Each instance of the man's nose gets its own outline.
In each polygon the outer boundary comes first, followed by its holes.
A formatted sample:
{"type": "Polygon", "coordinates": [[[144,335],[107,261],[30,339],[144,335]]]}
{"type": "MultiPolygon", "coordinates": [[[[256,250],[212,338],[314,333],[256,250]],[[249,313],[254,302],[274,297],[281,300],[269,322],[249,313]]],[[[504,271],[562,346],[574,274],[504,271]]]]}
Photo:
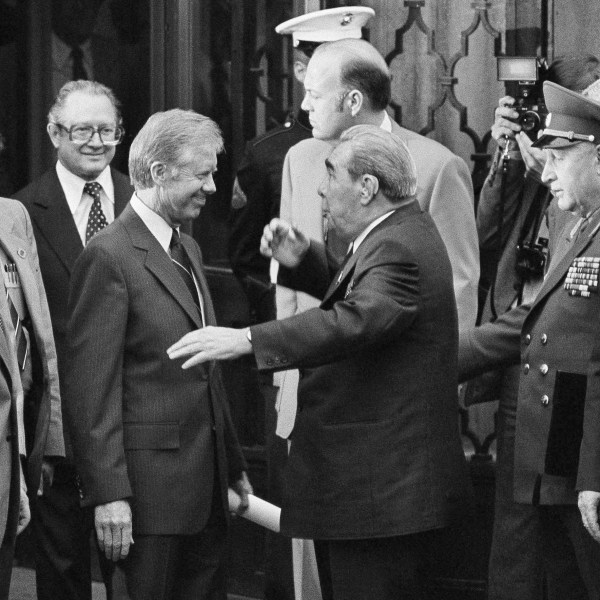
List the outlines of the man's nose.
{"type": "Polygon", "coordinates": [[[94,131],[91,137],[90,138],[85,144],[89,146],[100,147],[104,145],[100,135],[99,131],[94,131]]]}
{"type": "Polygon", "coordinates": [[[544,184],[547,185],[556,179],[556,176],[554,170],[552,157],[548,156],[547,155],[545,164],[542,172],[541,179],[544,184]]]}
{"type": "Polygon", "coordinates": [[[211,173],[206,179],[205,183],[203,187],[203,192],[206,194],[212,194],[216,192],[216,185],[212,174],[211,173]]]}
{"type": "Polygon", "coordinates": [[[305,93],[301,105],[301,109],[307,112],[309,112],[311,109],[310,101],[308,93],[305,93]]]}

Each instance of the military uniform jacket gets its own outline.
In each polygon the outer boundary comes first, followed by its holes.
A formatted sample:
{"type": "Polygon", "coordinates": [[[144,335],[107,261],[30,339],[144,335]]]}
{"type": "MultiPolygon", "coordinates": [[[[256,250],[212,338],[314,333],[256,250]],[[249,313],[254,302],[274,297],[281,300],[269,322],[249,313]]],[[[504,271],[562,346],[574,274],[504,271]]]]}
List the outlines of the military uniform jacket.
{"type": "MultiPolygon", "coordinates": [[[[20,202],[0,197],[0,245],[10,261],[16,264],[29,317],[28,329],[30,336],[34,378],[39,370],[39,402],[35,430],[26,432],[28,448],[27,485],[31,493],[38,489],[40,482],[42,462],[44,457],[63,457],[65,452],[57,359],[49,310],[43,285],[33,227],[25,207],[20,202]]],[[[11,375],[13,386],[13,392],[22,398],[20,371],[15,356],[11,364],[11,375]]],[[[24,435],[20,430],[20,454],[26,454],[24,435]]],[[[5,289],[3,284],[0,280],[0,289],[5,289]]]]}
{"type": "Polygon", "coordinates": [[[261,255],[259,249],[264,226],[273,218],[279,216],[282,175],[284,159],[289,149],[300,141],[311,137],[311,130],[305,111],[299,111],[297,117],[249,142],[241,164],[238,170],[233,195],[241,195],[240,203],[244,203],[241,208],[232,210],[230,224],[229,256],[235,274],[241,279],[248,276],[267,286],[270,286],[269,269],[269,260],[261,255]]]}
{"type": "Polygon", "coordinates": [[[321,305],[292,317],[251,327],[254,351],[260,370],[300,369],[298,412],[286,469],[281,521],[282,532],[293,537],[320,539],[350,539],[384,537],[413,533],[447,525],[454,510],[465,503],[466,471],[457,425],[456,368],[457,321],[449,259],[432,219],[414,203],[400,208],[371,231],[338,275],[333,272],[321,244],[314,243],[298,269],[279,272],[286,284],[322,298],[321,305]]]}
{"type": "Polygon", "coordinates": [[[495,322],[478,328],[461,337],[459,361],[462,378],[495,365],[521,362],[516,429],[514,497],[518,502],[548,504],[575,504],[577,490],[600,490],[600,299],[597,280],[600,261],[600,214],[596,213],[561,261],[552,265],[542,288],[530,308],[523,306],[508,312],[495,322]]]}

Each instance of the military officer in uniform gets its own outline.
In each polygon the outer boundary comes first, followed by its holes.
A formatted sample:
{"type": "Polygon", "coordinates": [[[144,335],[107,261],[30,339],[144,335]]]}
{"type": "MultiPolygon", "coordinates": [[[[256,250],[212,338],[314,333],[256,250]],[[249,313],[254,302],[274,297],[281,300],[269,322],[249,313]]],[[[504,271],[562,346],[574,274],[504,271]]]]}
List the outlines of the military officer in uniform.
{"type": "Polygon", "coordinates": [[[550,114],[543,133],[533,146],[545,148],[546,158],[542,179],[557,199],[559,208],[577,214],[580,219],[560,236],[547,274],[539,292],[529,307],[525,305],[501,315],[497,320],[461,335],[459,362],[461,377],[476,374],[493,366],[521,362],[514,457],[514,501],[537,507],[541,526],[541,547],[545,566],[549,599],[600,598],[600,529],[598,515],[600,503],[600,297],[598,283],[600,268],[600,102],[547,81],[544,85],[544,95],[550,114]]]}

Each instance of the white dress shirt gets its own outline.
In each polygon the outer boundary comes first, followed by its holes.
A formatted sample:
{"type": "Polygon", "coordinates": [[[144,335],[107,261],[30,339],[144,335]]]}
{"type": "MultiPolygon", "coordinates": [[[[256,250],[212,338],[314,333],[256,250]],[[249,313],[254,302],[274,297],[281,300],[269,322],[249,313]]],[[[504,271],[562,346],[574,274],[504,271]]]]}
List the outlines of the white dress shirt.
{"type": "MultiPolygon", "coordinates": [[[[89,195],[83,192],[84,187],[87,182],[64,167],[59,160],[56,165],[56,170],[58,178],[64,193],[70,210],[83,245],[85,246],[86,233],[89,211],[93,202],[93,198],[89,195]]],[[[107,166],[95,180],[102,186],[101,199],[100,199],[103,212],[109,225],[114,219],[115,210],[114,207],[114,186],[109,166],[107,166]]]]}
{"type": "MultiPolygon", "coordinates": [[[[169,248],[172,236],[173,229],[159,214],[155,212],[140,200],[138,196],[134,193],[130,202],[132,208],[144,223],[151,233],[156,239],[160,245],[170,257],[170,250],[169,248]]],[[[195,275],[192,269],[191,274],[195,285],[200,303],[200,308],[203,327],[206,326],[204,304],[202,295],[195,275]]],[[[178,232],[180,228],[176,228],[178,232]]]]}

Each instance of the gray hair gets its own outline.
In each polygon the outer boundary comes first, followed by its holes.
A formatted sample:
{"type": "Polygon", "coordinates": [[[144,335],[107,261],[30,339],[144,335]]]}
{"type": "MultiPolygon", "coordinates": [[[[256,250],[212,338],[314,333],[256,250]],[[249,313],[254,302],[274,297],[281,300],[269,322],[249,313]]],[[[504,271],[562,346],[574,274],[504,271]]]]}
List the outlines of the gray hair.
{"type": "Polygon", "coordinates": [[[387,132],[375,125],[356,125],[343,132],[340,138],[340,144],[348,144],[352,150],[347,162],[346,167],[351,177],[355,180],[367,174],[374,176],[378,179],[380,191],[392,202],[399,202],[407,198],[415,196],[417,187],[417,180],[415,163],[405,143],[395,134],[387,132]]]}
{"type": "Polygon", "coordinates": [[[151,171],[152,163],[159,162],[169,167],[173,171],[177,170],[185,152],[209,148],[219,154],[224,148],[223,137],[217,124],[211,119],[192,110],[172,109],[167,111],[154,113],[146,122],[133,141],[129,153],[129,170],[131,181],[136,189],[148,189],[154,186],[151,171]]]}
{"type": "Polygon", "coordinates": [[[110,101],[114,107],[118,126],[122,124],[122,119],[120,109],[120,103],[112,90],[103,84],[96,81],[82,80],[76,80],[65,83],[61,88],[48,114],[48,123],[59,123],[62,112],[68,98],[72,93],[79,92],[96,96],[106,96],[110,101]]]}

